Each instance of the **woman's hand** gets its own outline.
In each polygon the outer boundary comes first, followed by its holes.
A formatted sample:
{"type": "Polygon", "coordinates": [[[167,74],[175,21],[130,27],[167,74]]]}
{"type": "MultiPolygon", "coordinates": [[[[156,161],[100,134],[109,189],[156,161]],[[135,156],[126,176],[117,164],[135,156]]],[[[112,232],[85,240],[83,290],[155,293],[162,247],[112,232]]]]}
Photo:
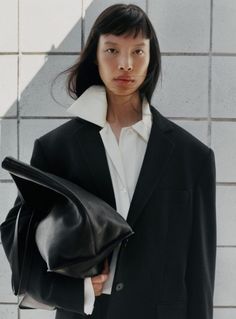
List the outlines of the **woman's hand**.
{"type": "Polygon", "coordinates": [[[102,292],[103,286],[106,281],[108,277],[109,271],[108,259],[106,258],[104,265],[104,268],[101,274],[91,277],[91,280],[92,282],[95,295],[96,296],[100,296],[102,292]]]}

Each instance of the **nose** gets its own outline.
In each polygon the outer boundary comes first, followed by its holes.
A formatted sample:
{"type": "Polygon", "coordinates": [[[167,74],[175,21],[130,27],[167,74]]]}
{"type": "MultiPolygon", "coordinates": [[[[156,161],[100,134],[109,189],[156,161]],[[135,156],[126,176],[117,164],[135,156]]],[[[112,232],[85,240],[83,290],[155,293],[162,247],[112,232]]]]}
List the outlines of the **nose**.
{"type": "Polygon", "coordinates": [[[126,71],[130,71],[134,68],[130,65],[131,66],[127,66],[119,65],[119,70],[126,71]]]}
{"type": "Polygon", "coordinates": [[[133,67],[131,59],[127,57],[128,58],[124,58],[120,59],[119,63],[118,64],[118,69],[122,71],[132,71],[133,69],[133,67]]]}

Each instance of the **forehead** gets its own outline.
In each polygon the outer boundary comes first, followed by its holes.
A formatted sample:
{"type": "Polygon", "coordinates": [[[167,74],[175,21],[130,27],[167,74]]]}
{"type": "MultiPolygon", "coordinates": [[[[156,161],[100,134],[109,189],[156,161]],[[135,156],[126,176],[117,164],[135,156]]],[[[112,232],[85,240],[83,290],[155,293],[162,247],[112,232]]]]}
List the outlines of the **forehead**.
{"type": "Polygon", "coordinates": [[[99,44],[105,45],[108,44],[123,45],[121,44],[128,45],[132,45],[130,46],[137,45],[141,45],[146,46],[148,45],[150,40],[144,37],[143,36],[140,32],[134,39],[133,35],[119,35],[119,36],[111,34],[104,34],[100,35],[99,40],[99,44]]]}

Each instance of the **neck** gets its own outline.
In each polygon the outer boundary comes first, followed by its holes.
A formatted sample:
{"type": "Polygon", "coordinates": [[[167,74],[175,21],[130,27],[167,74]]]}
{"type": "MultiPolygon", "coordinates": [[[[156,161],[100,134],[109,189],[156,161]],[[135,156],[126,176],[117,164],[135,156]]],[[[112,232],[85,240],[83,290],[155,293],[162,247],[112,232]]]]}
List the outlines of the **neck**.
{"type": "Polygon", "coordinates": [[[142,119],[142,102],[138,92],[135,92],[135,93],[131,95],[125,96],[116,95],[111,92],[107,92],[107,100],[108,104],[107,115],[107,121],[112,124],[115,125],[122,127],[131,125],[142,119]]]}

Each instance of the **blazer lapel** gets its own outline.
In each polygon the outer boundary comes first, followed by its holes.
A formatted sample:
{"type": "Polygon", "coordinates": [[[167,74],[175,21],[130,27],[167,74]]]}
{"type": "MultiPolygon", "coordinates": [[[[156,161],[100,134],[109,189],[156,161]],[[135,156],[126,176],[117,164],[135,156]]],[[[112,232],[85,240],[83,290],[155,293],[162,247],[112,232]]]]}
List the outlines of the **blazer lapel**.
{"type": "MultiPolygon", "coordinates": [[[[131,203],[127,218],[127,221],[130,225],[132,227],[139,216],[157,184],[168,165],[168,163],[174,148],[174,143],[167,138],[166,132],[171,130],[172,128],[171,122],[167,121],[152,105],[151,109],[153,117],[153,123],[146,151],[140,173],[131,203]]],[[[98,196],[104,200],[114,208],[116,209],[115,197],[110,173],[105,151],[99,131],[101,127],[86,121],[86,123],[79,131],[77,143],[79,143],[84,158],[91,173],[92,179],[96,187],[98,196]]]]}
{"type": "Polygon", "coordinates": [[[130,207],[128,214],[127,221],[131,227],[134,226],[135,222],[138,218],[143,209],[143,208],[149,199],[154,189],[157,185],[162,175],[168,166],[168,163],[174,149],[174,145],[172,141],[166,136],[166,132],[172,130],[172,124],[163,117],[155,108],[151,106],[151,110],[153,115],[153,122],[147,147],[143,162],[140,173],[130,207]]]}
{"type": "Polygon", "coordinates": [[[94,182],[97,192],[98,196],[105,201],[115,209],[116,209],[116,205],[112,182],[108,164],[105,151],[102,140],[100,136],[99,131],[101,127],[91,123],[85,121],[86,123],[79,131],[77,135],[77,143],[79,143],[82,154],[89,170],[91,173],[93,183],[94,182]]]}

